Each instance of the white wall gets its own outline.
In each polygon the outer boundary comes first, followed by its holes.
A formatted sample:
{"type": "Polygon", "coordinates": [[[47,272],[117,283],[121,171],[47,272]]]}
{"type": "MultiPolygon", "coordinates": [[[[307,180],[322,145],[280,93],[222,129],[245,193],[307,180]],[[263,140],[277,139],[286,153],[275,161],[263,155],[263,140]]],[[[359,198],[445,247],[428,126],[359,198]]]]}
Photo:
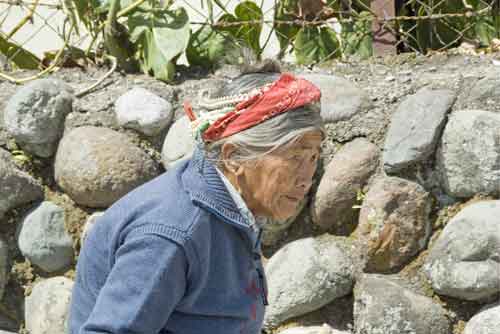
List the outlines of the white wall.
{"type": "MultiPolygon", "coordinates": [[[[34,17],[33,24],[29,23],[24,26],[21,30],[14,35],[14,40],[39,56],[45,51],[59,49],[62,45],[62,39],[58,36],[57,31],[61,31],[64,18],[64,14],[48,7],[38,7],[37,13],[34,17]],[[54,28],[45,27],[44,18],[54,28]]],[[[27,11],[16,6],[12,6],[8,11],[8,5],[0,3],[0,22],[6,17],[5,22],[1,25],[0,29],[5,33],[9,32],[25,15],[27,11]]],[[[176,5],[185,7],[190,17],[191,21],[205,21],[204,16],[207,16],[207,10],[201,8],[201,0],[176,0],[176,5]]],[[[273,57],[279,52],[279,45],[274,33],[264,53],[264,57],[273,57]]],[[[272,20],[273,16],[273,8],[275,0],[257,0],[256,2],[260,5],[262,1],[266,20],[272,20]]],[[[270,26],[266,25],[263,30],[261,37],[261,44],[262,46],[271,30],[270,26]]],[[[221,0],[225,3],[228,3],[227,9],[231,11],[241,1],[233,0],[221,0]]],[[[80,39],[76,37],[73,42],[81,47],[85,47],[89,42],[89,38],[80,39]]],[[[60,0],[40,0],[44,3],[58,3],[60,0]]],[[[186,59],[182,58],[179,62],[184,63],[186,59]]]]}

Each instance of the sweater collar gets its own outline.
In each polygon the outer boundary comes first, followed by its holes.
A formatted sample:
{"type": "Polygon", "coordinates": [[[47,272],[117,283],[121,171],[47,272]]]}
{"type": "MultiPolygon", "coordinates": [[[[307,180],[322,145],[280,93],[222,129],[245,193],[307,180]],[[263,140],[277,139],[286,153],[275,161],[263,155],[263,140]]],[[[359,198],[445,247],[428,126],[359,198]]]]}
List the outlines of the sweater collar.
{"type": "Polygon", "coordinates": [[[196,148],[188,165],[182,176],[183,183],[191,198],[194,203],[216,215],[224,221],[243,229],[247,230],[253,230],[247,222],[245,218],[241,213],[214,165],[206,159],[204,152],[200,148],[196,148]]]}

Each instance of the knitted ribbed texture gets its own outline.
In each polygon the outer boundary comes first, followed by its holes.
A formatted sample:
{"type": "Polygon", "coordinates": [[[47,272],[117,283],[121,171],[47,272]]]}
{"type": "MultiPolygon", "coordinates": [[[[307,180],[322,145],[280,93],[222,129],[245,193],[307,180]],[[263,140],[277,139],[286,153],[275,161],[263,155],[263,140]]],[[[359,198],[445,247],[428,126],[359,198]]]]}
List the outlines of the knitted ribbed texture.
{"type": "Polygon", "coordinates": [[[255,334],[260,333],[264,310],[265,290],[265,281],[259,279],[259,273],[263,272],[259,254],[259,244],[256,234],[241,214],[213,165],[204,158],[202,152],[197,151],[190,162],[184,162],[162,175],[131,192],[108,209],[90,232],[82,248],[77,266],[77,272],[70,309],[69,334],[105,333],[136,334],[198,334],[203,333],[232,334],[236,333],[255,334]]]}

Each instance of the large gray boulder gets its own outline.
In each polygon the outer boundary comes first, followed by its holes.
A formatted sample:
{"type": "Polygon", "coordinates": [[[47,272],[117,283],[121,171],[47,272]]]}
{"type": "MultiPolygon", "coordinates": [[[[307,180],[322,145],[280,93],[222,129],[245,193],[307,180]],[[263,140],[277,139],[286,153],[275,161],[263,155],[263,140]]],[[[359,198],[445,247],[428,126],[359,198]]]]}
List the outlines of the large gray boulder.
{"type": "Polygon", "coordinates": [[[63,277],[54,277],[42,281],[35,284],[31,293],[25,300],[25,316],[26,328],[30,334],[66,334],[65,325],[68,315],[73,283],[70,279],[63,277]]]}
{"type": "Polygon", "coordinates": [[[174,114],[172,106],[169,102],[146,89],[139,87],[135,87],[118,98],[115,104],[115,111],[118,124],[126,128],[134,129],[148,136],[153,136],[157,135],[169,125],[173,118],[174,114]]]}
{"type": "Polygon", "coordinates": [[[140,149],[126,136],[118,132],[106,128],[90,127],[79,127],[64,136],[60,143],[56,156],[54,173],[57,184],[78,204],[90,207],[107,207],[136,187],[148,181],[159,174],[159,166],[153,159],[140,149]]]}
{"type": "Polygon", "coordinates": [[[445,123],[447,113],[451,108],[455,99],[455,93],[449,90],[432,90],[428,88],[423,88],[413,95],[407,97],[399,106],[397,110],[392,116],[391,121],[386,137],[383,158],[385,171],[389,173],[395,173],[404,168],[414,163],[426,160],[433,154],[445,123]]]}
{"type": "Polygon", "coordinates": [[[2,300],[5,286],[6,286],[8,277],[7,278],[8,268],[8,246],[5,241],[1,238],[0,239],[0,301],[2,300]]]}
{"type": "Polygon", "coordinates": [[[73,89],[62,81],[51,79],[40,79],[27,84],[18,90],[15,95],[11,98],[5,108],[4,119],[5,126],[7,130],[21,147],[28,152],[41,157],[50,157],[55,153],[59,138],[63,135],[65,117],[72,111],[73,95],[73,89]]]}
{"type": "Polygon", "coordinates": [[[185,158],[189,158],[192,154],[196,145],[192,133],[189,119],[187,116],[183,116],[172,124],[165,139],[162,149],[162,163],[166,170],[177,162],[185,158]]]}
{"type": "Polygon", "coordinates": [[[322,326],[298,327],[290,328],[283,331],[280,331],[279,334],[349,334],[348,332],[336,330],[332,328],[326,324],[322,326]]]}
{"type": "Polygon", "coordinates": [[[328,229],[334,227],[336,232],[343,234],[347,234],[353,230],[358,211],[353,208],[356,203],[357,197],[357,193],[362,190],[369,178],[375,171],[378,165],[379,151],[375,145],[363,138],[358,138],[345,145],[337,152],[332,160],[327,166],[321,180],[312,202],[311,206],[311,210],[313,222],[324,228],[328,229]]]}
{"type": "Polygon", "coordinates": [[[366,257],[366,270],[372,272],[387,272],[398,268],[409,261],[412,257],[425,247],[431,231],[429,216],[431,209],[431,199],[429,194],[418,184],[407,180],[395,177],[379,177],[370,188],[364,199],[359,217],[359,223],[355,232],[361,250],[366,257]]]}
{"type": "Polygon", "coordinates": [[[25,204],[42,199],[44,195],[42,186],[32,177],[28,174],[18,169],[13,161],[10,153],[0,148],[0,220],[6,212],[12,209],[25,204]]]}
{"type": "Polygon", "coordinates": [[[450,334],[450,324],[446,314],[446,310],[430,298],[413,292],[407,289],[399,282],[390,280],[383,275],[365,274],[357,281],[354,291],[354,325],[356,334],[450,334]]]}
{"type": "Polygon", "coordinates": [[[29,212],[24,219],[20,227],[18,239],[18,246],[24,256],[30,260],[31,262],[47,272],[52,272],[66,268],[72,263],[74,254],[72,246],[73,242],[71,237],[65,228],[65,214],[63,209],[50,202],[47,201],[42,203],[29,212]]]}
{"type": "Polygon", "coordinates": [[[433,289],[440,294],[467,300],[480,300],[494,296],[500,291],[500,200],[492,200],[474,203],[464,208],[448,222],[443,231],[431,248],[424,267],[425,271],[431,282],[433,289]]]}
{"type": "Polygon", "coordinates": [[[491,111],[500,111],[500,76],[498,71],[493,71],[485,77],[479,80],[468,90],[466,90],[463,98],[462,105],[467,108],[479,108],[491,111]]]}
{"type": "Polygon", "coordinates": [[[325,123],[330,123],[347,120],[356,114],[370,108],[371,106],[371,101],[367,93],[349,81],[343,78],[337,76],[321,74],[312,74],[308,73],[299,75],[319,87],[322,93],[321,102],[321,115],[325,123]]]}
{"type": "Polygon", "coordinates": [[[344,250],[342,246],[343,239],[333,237],[328,235],[315,238],[311,237],[295,241],[288,244],[271,257],[265,267],[268,284],[269,296],[268,295],[269,305],[266,311],[264,323],[266,328],[273,328],[290,318],[305,314],[320,308],[336,299],[346,295],[352,291],[353,281],[353,263],[344,250]]]}
{"type": "Polygon", "coordinates": [[[498,334],[500,327],[500,302],[495,304],[489,305],[483,309],[477,314],[472,317],[467,324],[464,330],[463,334],[498,334]]]}
{"type": "Polygon", "coordinates": [[[459,112],[452,113],[445,128],[437,156],[438,166],[446,192],[451,196],[464,198],[471,197],[478,193],[500,195],[500,114],[488,111],[474,110],[464,110],[459,112]]]}

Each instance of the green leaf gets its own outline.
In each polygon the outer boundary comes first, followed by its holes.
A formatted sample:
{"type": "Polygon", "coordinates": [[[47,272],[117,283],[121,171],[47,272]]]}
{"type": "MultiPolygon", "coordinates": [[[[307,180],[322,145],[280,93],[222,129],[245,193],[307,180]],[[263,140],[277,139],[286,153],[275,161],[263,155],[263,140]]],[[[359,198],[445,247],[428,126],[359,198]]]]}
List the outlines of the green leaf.
{"type": "Polygon", "coordinates": [[[275,33],[280,45],[280,58],[282,58],[288,48],[292,43],[300,29],[297,25],[286,24],[280,23],[276,23],[276,21],[290,21],[296,19],[294,15],[298,10],[298,0],[281,0],[276,8],[274,17],[275,21],[274,25],[275,33]]]}
{"type": "Polygon", "coordinates": [[[298,64],[312,64],[339,56],[341,55],[339,42],[336,35],[335,31],[327,27],[304,27],[297,34],[295,42],[295,54],[298,64]]]}
{"type": "Polygon", "coordinates": [[[132,43],[136,43],[142,38],[144,33],[149,30],[149,21],[144,13],[136,12],[128,18],[127,22],[129,29],[129,38],[132,43]]]}
{"type": "Polygon", "coordinates": [[[190,37],[189,20],[188,15],[184,8],[180,8],[175,11],[165,11],[165,16],[155,21],[152,29],[154,41],[158,50],[162,53],[163,57],[169,61],[186,50],[190,37]],[[166,19],[169,15],[171,20],[166,19]]]}
{"type": "MultiPolygon", "coordinates": [[[[471,18],[455,17],[447,17],[441,19],[433,20],[404,21],[400,23],[400,27],[403,32],[402,36],[408,40],[407,45],[422,52],[426,52],[429,49],[437,49],[445,47],[450,47],[459,44],[461,40],[462,34],[466,37],[475,29],[467,29],[471,21],[471,18]]],[[[404,6],[400,15],[415,15],[419,16],[448,13],[464,13],[469,10],[465,6],[463,0],[452,0],[439,2],[435,2],[418,0],[407,1],[405,8],[404,6]]],[[[466,1],[470,4],[473,0],[466,1]]]]}
{"type": "Polygon", "coordinates": [[[216,32],[208,26],[203,26],[192,34],[186,51],[186,56],[188,61],[191,65],[208,66],[213,66],[217,60],[223,57],[225,50],[226,41],[229,37],[223,32],[216,32]]]}
{"type": "Polygon", "coordinates": [[[251,1],[244,1],[236,6],[234,15],[227,13],[221,16],[217,23],[223,23],[242,22],[241,24],[218,28],[219,31],[225,31],[231,34],[235,39],[244,43],[254,51],[256,55],[260,55],[260,38],[263,22],[254,23],[249,21],[262,21],[263,15],[262,11],[258,5],[251,1]],[[248,22],[250,23],[243,23],[248,22]]]}
{"type": "MultiPolygon", "coordinates": [[[[254,2],[246,1],[239,4],[235,9],[235,13],[237,18],[242,21],[259,21],[263,19],[263,14],[261,8],[257,6],[254,2]]],[[[242,37],[254,51],[258,54],[260,51],[260,37],[262,29],[262,22],[256,24],[249,24],[240,28],[240,33],[242,37]]]]}
{"type": "Polygon", "coordinates": [[[16,66],[22,69],[40,69],[41,60],[36,56],[32,53],[18,45],[6,39],[4,34],[0,34],[0,51],[8,60],[13,62],[16,66]]]}
{"type": "Polygon", "coordinates": [[[368,18],[372,15],[368,12],[364,11],[359,14],[359,19],[353,23],[349,22],[342,25],[342,33],[341,33],[343,44],[343,50],[345,54],[350,55],[355,54],[364,59],[372,56],[372,41],[373,41],[371,28],[372,22],[368,18]]]}
{"type": "Polygon", "coordinates": [[[175,72],[175,61],[177,57],[185,51],[190,38],[189,19],[187,13],[183,7],[176,10],[170,10],[166,9],[158,11],[151,11],[143,10],[137,11],[129,18],[128,23],[131,41],[136,44],[138,51],[138,56],[142,70],[146,73],[151,73],[159,80],[169,81],[173,79],[175,72]]]}

